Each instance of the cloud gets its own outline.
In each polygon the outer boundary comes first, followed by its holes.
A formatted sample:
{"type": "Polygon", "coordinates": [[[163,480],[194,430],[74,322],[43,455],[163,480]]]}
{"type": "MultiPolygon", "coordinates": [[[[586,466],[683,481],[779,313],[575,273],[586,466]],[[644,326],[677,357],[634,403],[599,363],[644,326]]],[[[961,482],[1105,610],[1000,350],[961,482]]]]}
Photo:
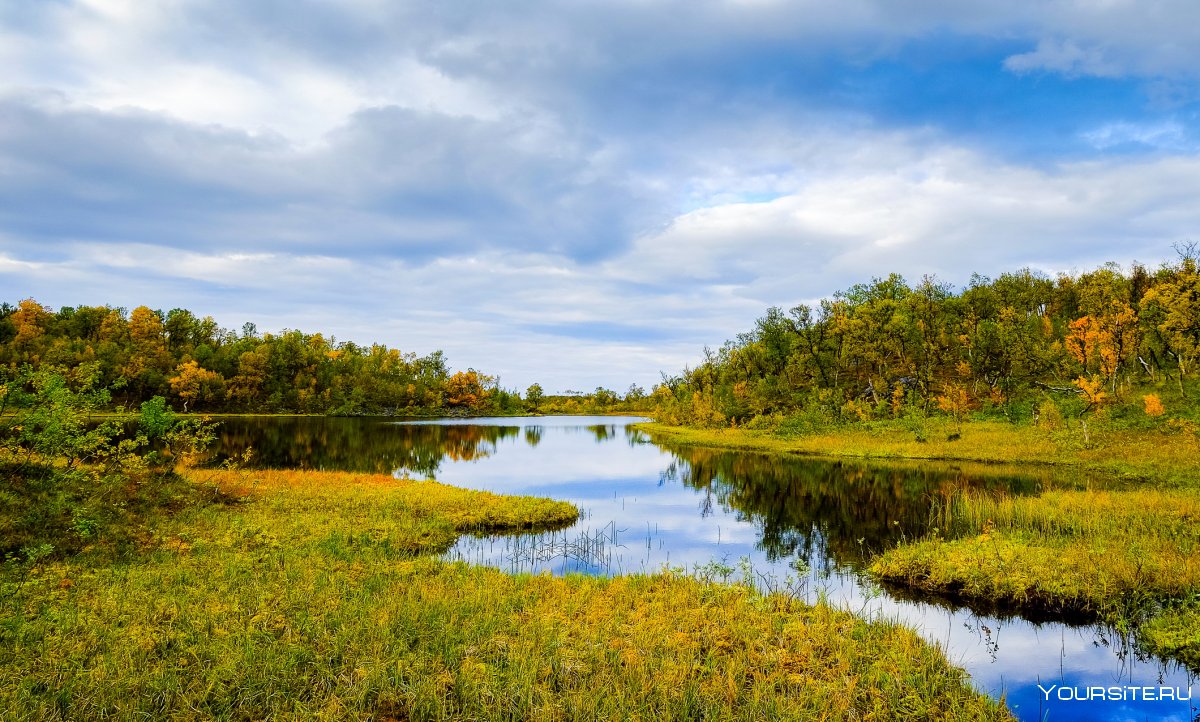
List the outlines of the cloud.
{"type": "Polygon", "coordinates": [[[1152,262],[1197,229],[1196,109],[1200,8],[1184,2],[982,2],[851,0],[845,3],[621,0],[604,3],[489,3],[297,2],[62,0],[0,6],[0,58],[10,70],[0,88],[0,277],[15,296],[33,295],[45,303],[185,306],[234,328],[252,320],[265,330],[294,327],[426,353],[440,346],[455,365],[486,369],[521,387],[537,379],[549,388],[647,385],[743,330],[770,304],[789,306],[895,270],[915,280],[930,272],[961,285],[974,270],[992,274],[1028,265],[1054,271],[1138,258],[1152,262]]]}
{"type": "Polygon", "coordinates": [[[904,55],[906,48],[948,37],[968,38],[984,45],[999,40],[1029,49],[1010,52],[1006,65],[1020,72],[1036,70],[1109,77],[1171,75],[1195,78],[1200,62],[1200,8],[1188,0],[1056,2],[1033,0],[1000,4],[981,0],[940,0],[817,2],[688,2],[673,0],[567,4],[532,0],[502,4],[346,2],[334,5],[317,1],[245,3],[234,0],[177,0],[153,4],[92,0],[12,4],[0,14],[1,49],[12,87],[55,87],[82,102],[107,111],[131,105],[184,120],[280,133],[299,143],[315,142],[354,113],[370,107],[391,106],[460,117],[522,116],[540,121],[645,122],[655,114],[637,112],[657,99],[655,112],[671,117],[715,92],[728,101],[732,92],[753,100],[755,89],[770,92],[772,54],[820,72],[831,57],[855,66],[904,55]],[[686,83],[673,87],[656,81],[663,72],[686,83]]]}
{"type": "Polygon", "coordinates": [[[1132,148],[1145,147],[1170,151],[1196,151],[1198,145],[1187,128],[1182,124],[1174,120],[1149,123],[1112,122],[1083,133],[1083,138],[1100,150],[1106,150],[1116,148],[1132,148]]]}
{"type": "Polygon", "coordinates": [[[1041,40],[1034,51],[1009,56],[1004,62],[1005,67],[1017,73],[1039,70],[1059,72],[1070,76],[1085,75],[1093,75],[1103,77],[1119,77],[1127,71],[1119,63],[1106,57],[1102,50],[1094,47],[1088,48],[1081,47],[1072,40],[1041,40]]]}
{"type": "MultiPolygon", "coordinates": [[[[993,273],[1028,265],[1050,272],[1084,269],[1106,261],[1152,261],[1166,256],[1171,242],[1200,227],[1200,212],[1187,199],[1200,190],[1200,157],[1070,163],[1044,170],[1010,165],[962,148],[927,148],[916,159],[896,166],[884,162],[872,169],[855,167],[814,180],[786,195],[761,203],[729,203],[681,214],[665,231],[640,238],[629,254],[609,265],[613,273],[632,279],[680,277],[715,287],[732,287],[761,305],[793,303],[825,295],[871,277],[899,271],[913,281],[929,273],[962,285],[973,271],[993,273]]],[[[896,158],[907,155],[898,149],[880,156],[896,158]]]]}
{"type": "Polygon", "coordinates": [[[288,248],[306,253],[421,256],[483,248],[548,249],[570,254],[595,255],[620,246],[649,210],[650,199],[623,168],[608,165],[602,147],[554,128],[446,116],[390,107],[357,112],[313,149],[298,147],[280,136],[186,123],[142,110],[104,111],[70,102],[59,94],[13,94],[0,99],[0,158],[11,171],[0,176],[0,188],[11,201],[0,215],[8,231],[42,239],[38,246],[51,253],[64,237],[231,250],[288,248]]]}
{"type": "Polygon", "coordinates": [[[262,329],[301,328],[363,343],[380,342],[423,353],[442,347],[455,365],[486,369],[521,388],[537,380],[552,389],[653,385],[660,371],[673,372],[697,359],[703,346],[717,346],[750,326],[769,304],[790,307],[890,272],[901,272],[914,282],[927,273],[963,286],[974,271],[993,274],[1029,265],[1049,273],[1087,269],[1106,261],[1154,261],[1169,255],[1170,243],[1200,226],[1200,212],[1192,201],[1200,191],[1200,157],[1117,158],[1032,169],[923,136],[866,132],[816,138],[792,148],[822,172],[744,178],[746,188],[770,188],[770,197],[760,202],[728,202],[680,213],[661,230],[653,230],[597,259],[550,248],[522,250],[512,245],[464,247],[426,256],[367,254],[358,245],[306,253],[301,247],[187,250],[155,244],[89,240],[58,244],[54,261],[39,257],[36,244],[13,243],[0,272],[21,280],[22,293],[52,304],[104,303],[188,306],[233,328],[252,320],[262,329]]]}

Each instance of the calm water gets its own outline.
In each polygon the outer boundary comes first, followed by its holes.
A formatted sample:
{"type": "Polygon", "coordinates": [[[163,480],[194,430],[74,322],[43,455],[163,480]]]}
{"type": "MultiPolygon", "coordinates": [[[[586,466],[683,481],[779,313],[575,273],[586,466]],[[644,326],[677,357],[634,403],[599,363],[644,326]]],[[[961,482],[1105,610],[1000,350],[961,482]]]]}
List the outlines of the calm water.
{"type": "Polygon", "coordinates": [[[1049,480],[1029,477],[1002,478],[949,464],[891,467],[699,449],[674,449],[654,442],[628,425],[640,419],[621,417],[540,417],[400,422],[379,419],[223,419],[220,454],[236,454],[252,446],[257,464],[267,467],[341,469],[431,477],[460,486],[504,493],[540,495],[572,501],[585,512],[573,527],[551,533],[494,537],[463,537],[447,556],[511,570],[611,574],[659,570],[665,565],[732,581],[750,577],[758,586],[846,607],[863,616],[899,619],[945,650],[951,660],[968,671],[979,690],[1004,697],[1022,720],[1200,720],[1200,683],[1178,666],[1143,656],[1122,636],[1105,627],[987,614],[943,600],[919,599],[871,584],[860,572],[865,554],[926,532],[931,504],[939,497],[966,486],[1014,494],[1036,494],[1049,480]],[[1089,687],[1168,687],[1197,700],[1180,702],[1136,699],[1123,690],[1124,702],[1069,699],[1089,687]]]}

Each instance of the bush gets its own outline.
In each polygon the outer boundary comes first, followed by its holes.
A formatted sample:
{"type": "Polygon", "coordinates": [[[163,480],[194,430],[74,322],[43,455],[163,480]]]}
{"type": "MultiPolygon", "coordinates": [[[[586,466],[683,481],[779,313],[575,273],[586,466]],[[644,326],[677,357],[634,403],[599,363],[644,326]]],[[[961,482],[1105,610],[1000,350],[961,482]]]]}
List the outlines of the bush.
{"type": "Polygon", "coordinates": [[[1038,406],[1036,416],[1037,425],[1041,428],[1049,430],[1056,430],[1064,428],[1064,416],[1058,405],[1054,400],[1047,398],[1042,401],[1038,406]]]}
{"type": "Polygon", "coordinates": [[[178,507],[195,496],[195,490],[173,472],[176,462],[200,451],[213,437],[211,426],[195,420],[179,421],[160,397],[143,403],[138,415],[97,420],[96,415],[108,407],[111,397],[108,390],[95,387],[96,368],[84,366],[73,371],[45,368],[35,371],[25,369],[0,379],[0,408],[12,414],[0,419],[0,476],[5,482],[0,497],[0,553],[8,558],[31,558],[31,550],[42,550],[37,556],[70,554],[100,542],[121,549],[134,542],[157,511],[178,507]]]}

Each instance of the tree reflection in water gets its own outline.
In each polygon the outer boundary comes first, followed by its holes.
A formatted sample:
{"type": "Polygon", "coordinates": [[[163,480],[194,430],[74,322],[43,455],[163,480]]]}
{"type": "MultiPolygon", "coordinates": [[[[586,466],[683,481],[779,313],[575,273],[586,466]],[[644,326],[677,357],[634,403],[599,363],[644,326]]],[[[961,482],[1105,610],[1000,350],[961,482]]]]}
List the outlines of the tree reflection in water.
{"type": "MultiPolygon", "coordinates": [[[[523,431],[521,426],[469,425],[408,425],[391,422],[370,423],[362,419],[315,417],[231,417],[220,420],[219,440],[208,463],[219,464],[229,458],[240,458],[247,448],[253,450],[251,465],[260,468],[306,468],[423,476],[435,476],[444,460],[467,461],[484,458],[494,453],[500,440],[517,437],[523,431]]],[[[525,441],[535,447],[541,438],[541,430],[536,427],[525,428],[525,441]]]]}
{"type": "MultiPolygon", "coordinates": [[[[711,516],[715,505],[758,527],[761,548],[770,560],[798,557],[857,568],[868,553],[927,532],[934,503],[965,487],[991,489],[1001,493],[1034,493],[1041,485],[1037,478],[987,475],[949,464],[897,466],[686,447],[659,446],[672,454],[659,483],[679,483],[702,492],[699,515],[711,516]]],[[[473,461],[491,456],[506,438],[535,448],[543,441],[544,427],[524,419],[508,424],[410,424],[355,418],[293,417],[232,417],[221,420],[219,445],[210,461],[215,464],[253,449],[252,464],[261,468],[311,468],[435,477],[446,461],[473,461]]],[[[652,444],[643,433],[624,424],[591,424],[564,430],[593,436],[597,444],[615,441],[623,435],[629,445],[652,444]]]]}
{"type": "Polygon", "coordinates": [[[963,488],[994,490],[998,493],[1035,494],[1042,482],[1034,477],[993,476],[981,475],[943,464],[934,469],[927,466],[878,466],[865,463],[788,457],[698,448],[674,448],[674,459],[663,473],[663,480],[678,482],[704,492],[700,513],[710,515],[714,502],[744,521],[753,522],[760,532],[760,547],[771,561],[796,556],[852,567],[859,567],[868,552],[880,550],[905,538],[924,535],[929,529],[934,503],[963,488]]]}

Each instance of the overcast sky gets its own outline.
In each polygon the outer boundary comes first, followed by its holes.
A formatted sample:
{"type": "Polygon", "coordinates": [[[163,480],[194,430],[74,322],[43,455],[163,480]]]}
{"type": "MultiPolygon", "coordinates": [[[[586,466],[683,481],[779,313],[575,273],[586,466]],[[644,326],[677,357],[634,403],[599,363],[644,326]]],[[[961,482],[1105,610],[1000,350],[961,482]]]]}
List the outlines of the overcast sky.
{"type": "Polygon", "coordinates": [[[263,331],[295,328],[422,353],[444,348],[452,366],[497,372],[505,386],[522,388],[537,379],[550,391],[651,384],[751,325],[769,305],[792,306],[896,270],[915,282],[928,273],[961,287],[975,271],[992,276],[1027,266],[1053,273],[1137,260],[1154,265],[1173,256],[1171,243],[1200,238],[1200,4],[1193,0],[729,0],[422,1],[362,0],[0,0],[0,301],[190,308],[234,329],[251,320],[263,331]]]}

